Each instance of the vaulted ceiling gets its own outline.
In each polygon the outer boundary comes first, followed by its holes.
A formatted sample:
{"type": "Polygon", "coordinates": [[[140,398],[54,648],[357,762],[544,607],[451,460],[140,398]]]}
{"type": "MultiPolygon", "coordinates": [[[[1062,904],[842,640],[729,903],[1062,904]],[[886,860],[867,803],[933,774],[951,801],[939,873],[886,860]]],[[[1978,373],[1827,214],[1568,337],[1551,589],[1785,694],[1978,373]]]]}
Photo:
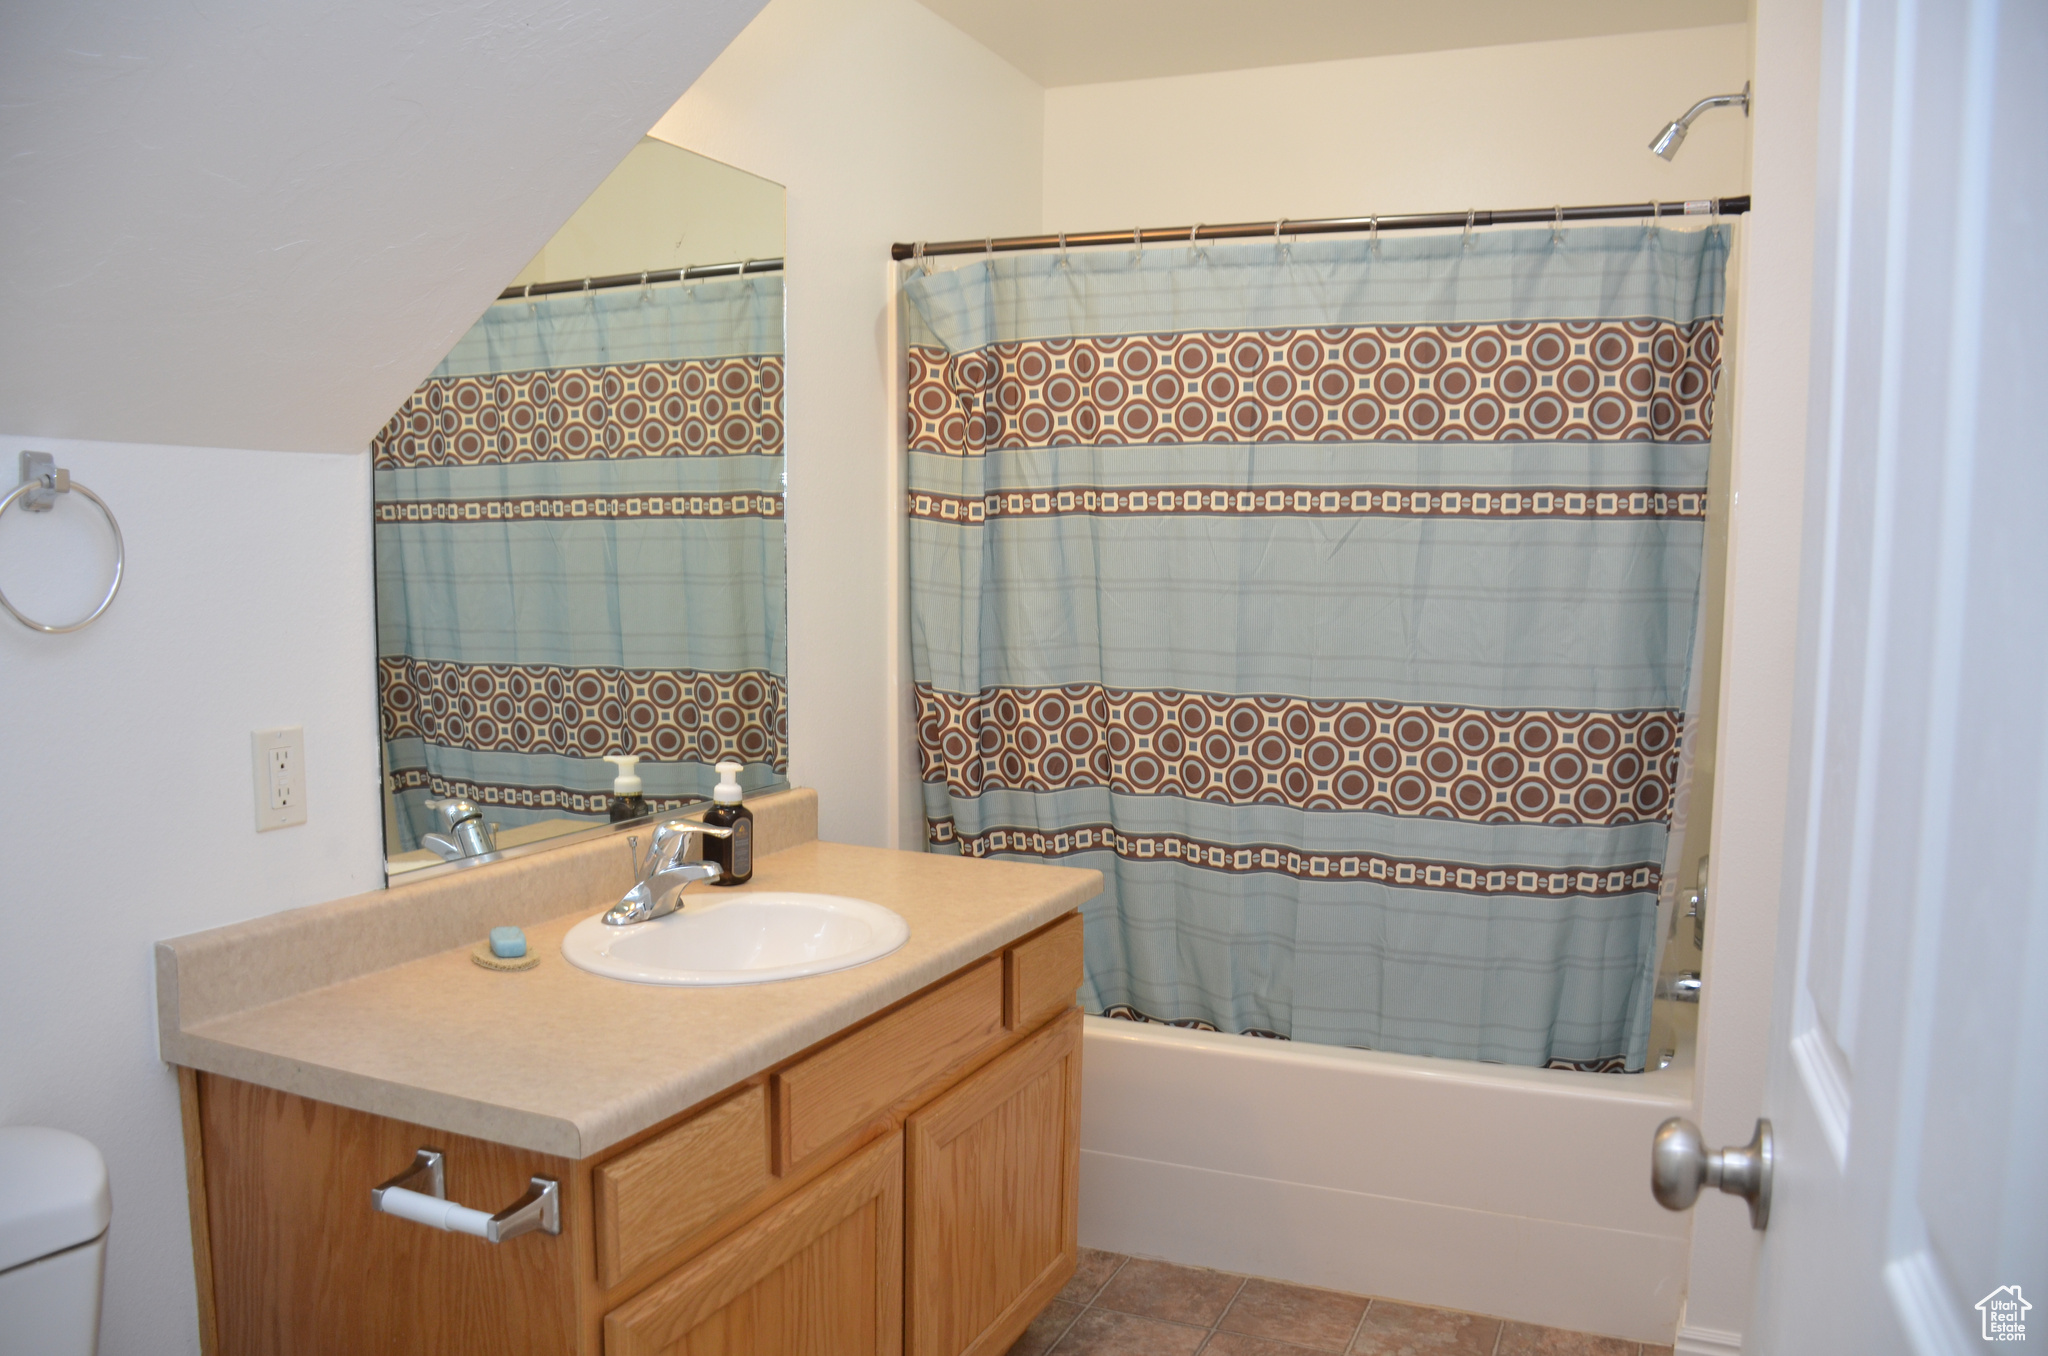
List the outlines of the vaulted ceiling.
{"type": "Polygon", "coordinates": [[[764,0],[370,0],[311,5],[252,0],[170,5],[158,0],[71,0],[4,6],[0,36],[0,432],[287,450],[358,450],[510,279],[754,15],[764,0]]]}
{"type": "Polygon", "coordinates": [[[1043,86],[1052,87],[1351,58],[1745,22],[1749,0],[920,0],[1043,86]]]}

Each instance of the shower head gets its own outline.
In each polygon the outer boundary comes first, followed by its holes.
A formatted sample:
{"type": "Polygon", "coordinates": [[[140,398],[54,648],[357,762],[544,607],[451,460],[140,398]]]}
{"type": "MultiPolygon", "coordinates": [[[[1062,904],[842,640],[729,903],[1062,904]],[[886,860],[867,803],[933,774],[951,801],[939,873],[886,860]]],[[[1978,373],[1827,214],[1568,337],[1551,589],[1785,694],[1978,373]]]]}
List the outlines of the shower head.
{"type": "Polygon", "coordinates": [[[1700,100],[1678,119],[1666,125],[1648,146],[1651,151],[1667,161],[1674,159],[1686,136],[1693,121],[1702,113],[1711,108],[1740,105],[1747,118],[1750,104],[1750,85],[1746,82],[1742,93],[1713,96],[1700,100]]]}
{"type": "Polygon", "coordinates": [[[1682,144],[1688,129],[1685,121],[1673,121],[1666,126],[1650,145],[1650,149],[1656,154],[1668,161],[1673,159],[1682,144]]]}

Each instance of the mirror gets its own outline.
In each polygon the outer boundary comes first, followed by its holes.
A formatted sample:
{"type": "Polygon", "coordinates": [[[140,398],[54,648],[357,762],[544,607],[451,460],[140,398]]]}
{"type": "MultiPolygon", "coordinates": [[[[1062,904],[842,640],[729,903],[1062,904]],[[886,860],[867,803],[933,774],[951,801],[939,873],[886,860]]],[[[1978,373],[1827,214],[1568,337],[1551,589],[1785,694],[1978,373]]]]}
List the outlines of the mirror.
{"type": "Polygon", "coordinates": [[[788,784],[783,504],[783,188],[659,140],[644,139],[543,248],[372,442],[379,707],[384,759],[387,874],[406,879],[613,830],[614,755],[637,755],[642,800],[618,811],[666,814],[709,799],[719,762],[736,762],[749,795],[788,784]]]}

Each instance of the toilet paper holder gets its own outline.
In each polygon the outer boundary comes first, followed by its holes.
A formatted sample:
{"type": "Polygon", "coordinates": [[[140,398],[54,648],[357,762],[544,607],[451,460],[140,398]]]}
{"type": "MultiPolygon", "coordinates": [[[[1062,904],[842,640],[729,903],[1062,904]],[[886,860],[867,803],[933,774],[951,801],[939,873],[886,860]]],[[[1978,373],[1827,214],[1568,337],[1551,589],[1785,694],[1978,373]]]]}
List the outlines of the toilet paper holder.
{"type": "Polygon", "coordinates": [[[407,1170],[372,1189],[373,1207],[377,1211],[442,1230],[467,1234],[496,1244],[535,1230],[556,1236],[561,1232],[559,1183],[551,1178],[531,1176],[529,1190],[517,1201],[494,1215],[446,1200],[444,1154],[439,1150],[421,1147],[407,1170]]]}

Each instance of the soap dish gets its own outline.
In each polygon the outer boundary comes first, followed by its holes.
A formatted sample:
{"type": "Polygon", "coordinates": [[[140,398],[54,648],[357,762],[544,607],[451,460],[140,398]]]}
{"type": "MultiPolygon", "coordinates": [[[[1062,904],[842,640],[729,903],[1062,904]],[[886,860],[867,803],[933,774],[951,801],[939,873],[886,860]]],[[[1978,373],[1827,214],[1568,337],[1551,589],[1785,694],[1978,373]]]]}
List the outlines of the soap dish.
{"type": "Polygon", "coordinates": [[[470,953],[471,960],[477,965],[490,970],[513,972],[527,970],[539,965],[540,955],[531,948],[525,956],[509,958],[493,955],[490,944],[487,940],[474,945],[470,953]]]}

